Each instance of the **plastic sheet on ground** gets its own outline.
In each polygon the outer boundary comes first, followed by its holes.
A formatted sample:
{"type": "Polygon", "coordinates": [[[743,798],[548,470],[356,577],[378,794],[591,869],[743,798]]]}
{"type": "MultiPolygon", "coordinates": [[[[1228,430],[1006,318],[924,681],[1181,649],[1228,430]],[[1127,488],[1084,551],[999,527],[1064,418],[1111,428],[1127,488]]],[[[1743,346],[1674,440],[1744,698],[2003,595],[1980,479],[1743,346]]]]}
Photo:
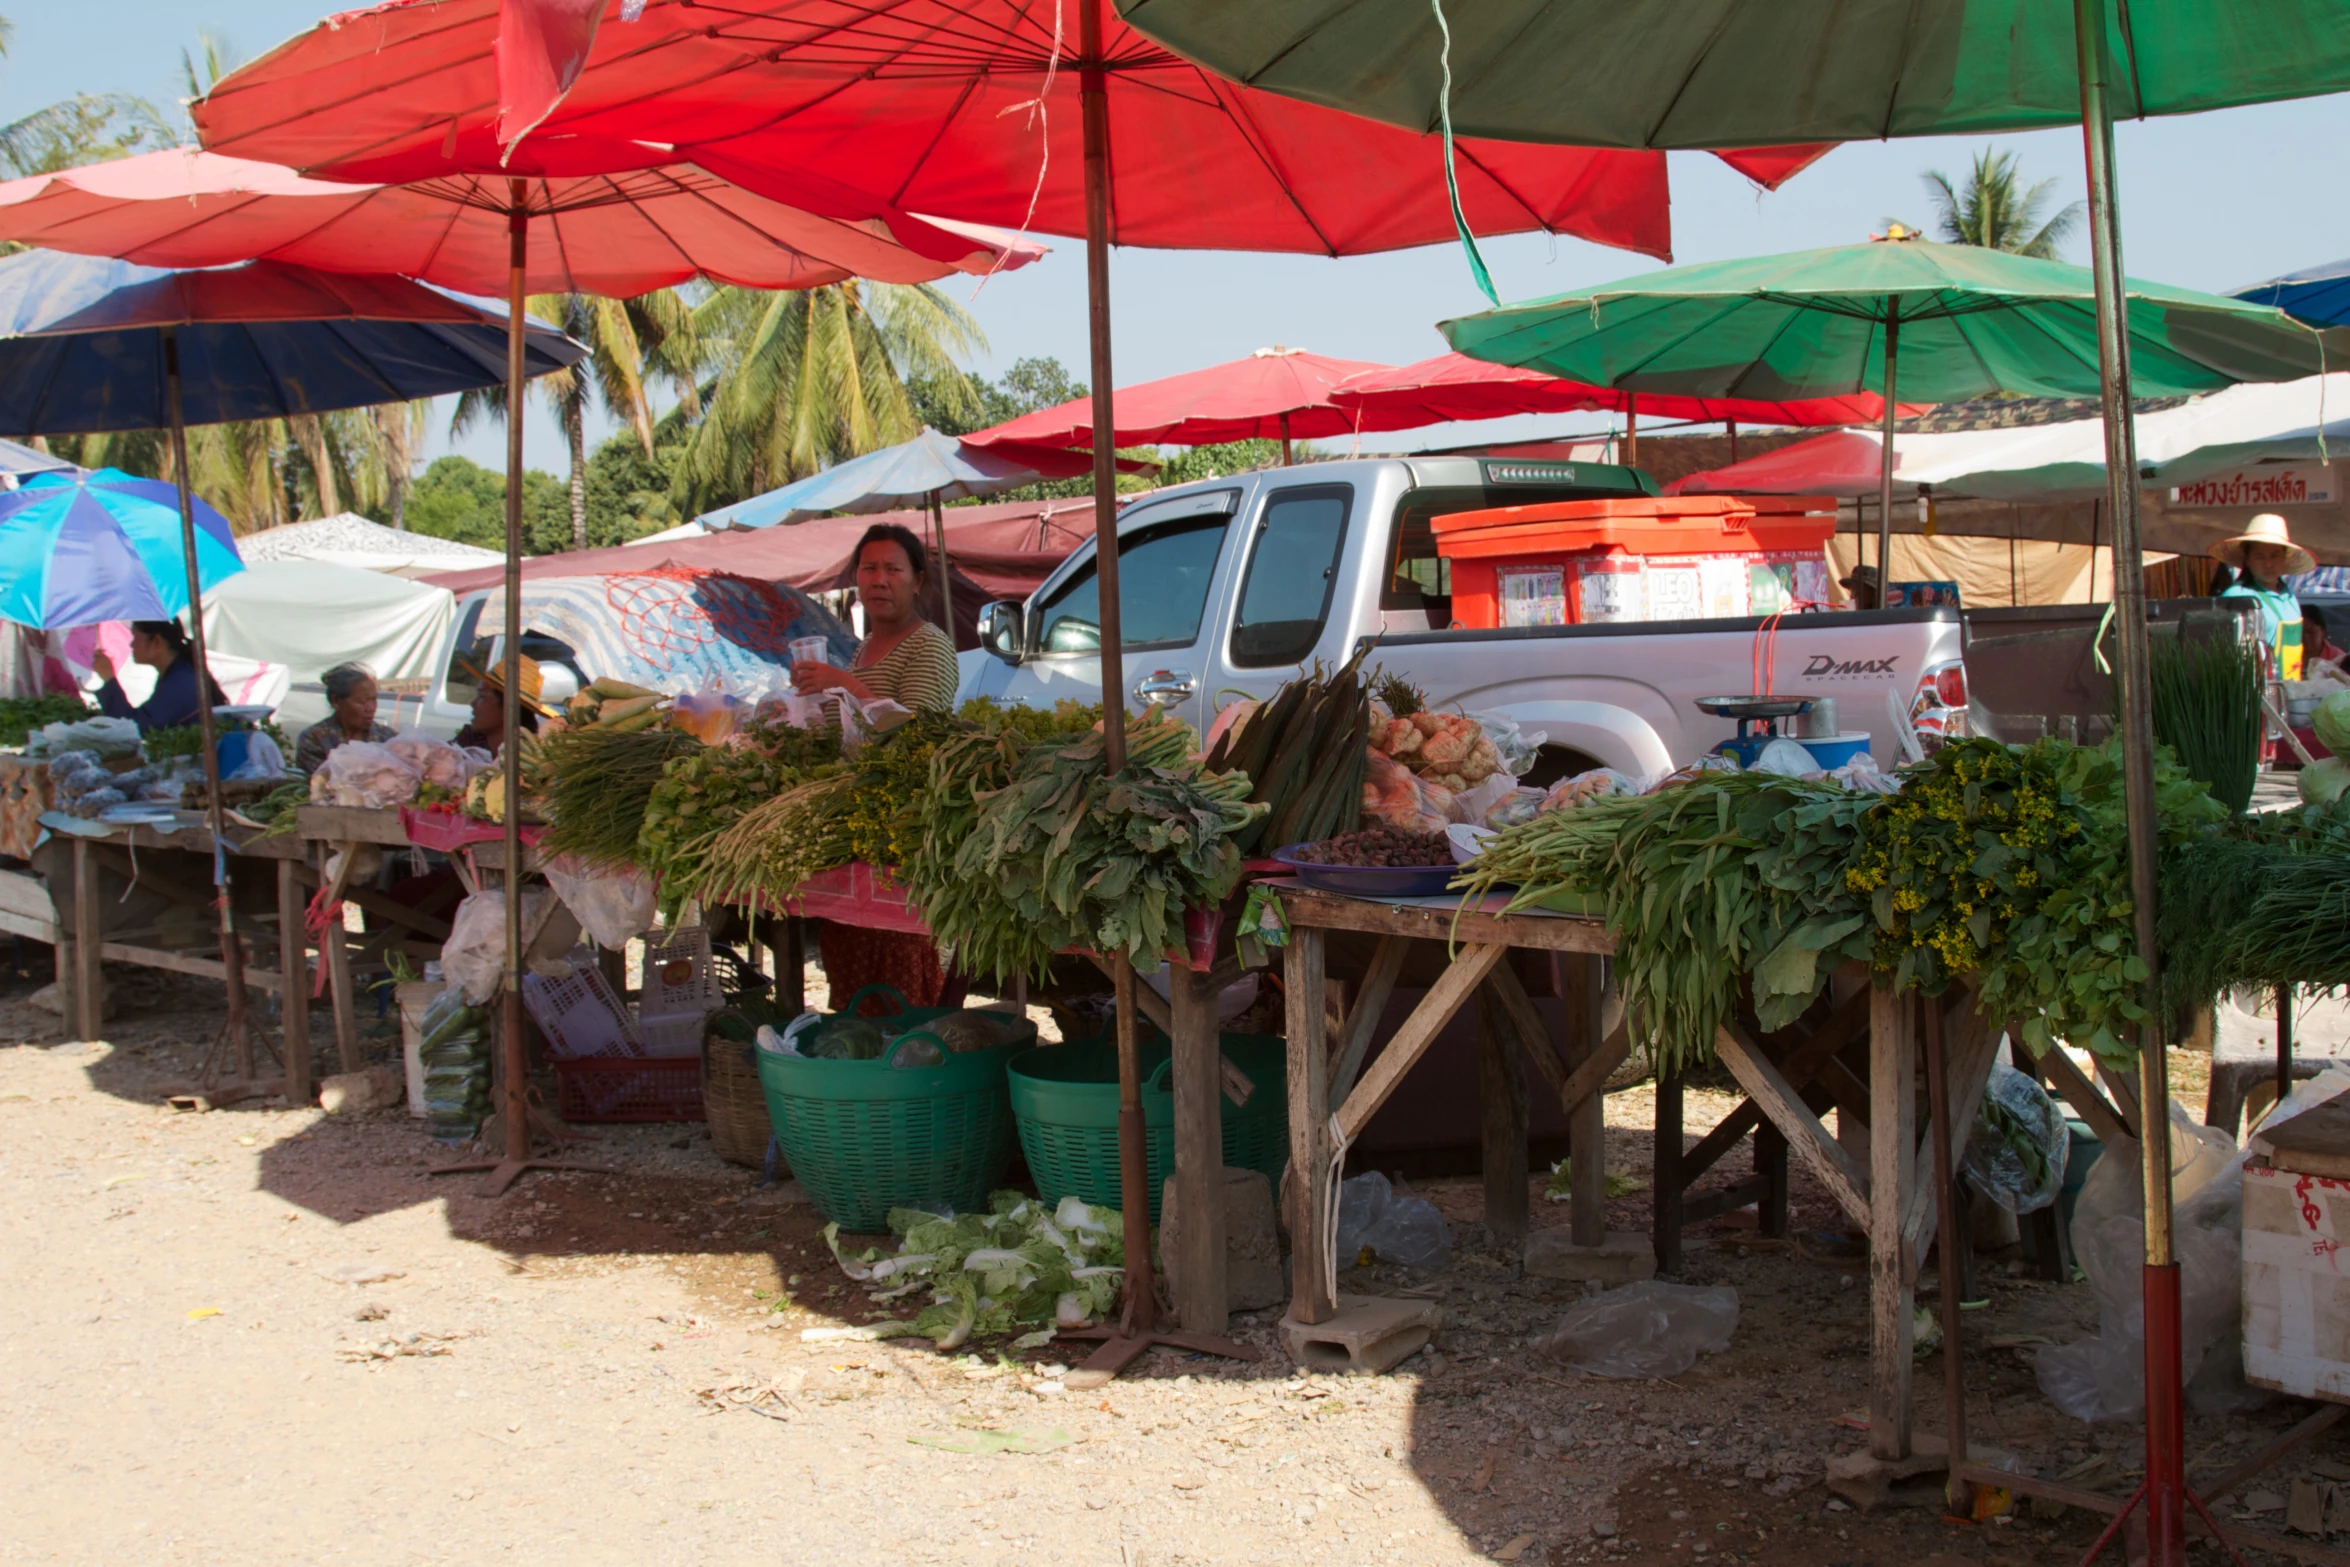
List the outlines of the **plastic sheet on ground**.
{"type": "Polygon", "coordinates": [[[1534,1351],[1600,1377],[1627,1379],[1671,1377],[1689,1370],[1701,1353],[1721,1353],[1729,1347],[1739,1316],[1738,1292],[1729,1286],[1701,1287],[1646,1280],[1609,1291],[1570,1310],[1553,1331],[1532,1341],[1534,1351]]]}
{"type": "Polygon", "coordinates": [[[1452,1239],[1448,1225],[1431,1202],[1408,1192],[1396,1192],[1384,1174],[1374,1171],[1342,1182],[1335,1234],[1339,1266],[1350,1266],[1367,1248],[1378,1261],[1424,1269],[1442,1269],[1450,1266],[1452,1239]]]}
{"type": "MultiPolygon", "coordinates": [[[[2134,1144],[2110,1145],[2083,1182],[2070,1228],[2076,1256],[2098,1303],[2100,1331],[2069,1344],[2044,1346],[2034,1359],[2038,1385],[2064,1413],[2085,1421],[2140,1421],[2145,1409],[2143,1276],[2144,1250],[2140,1162],[2134,1144]]],[[[2228,1132],[2198,1125],[2175,1100],[2169,1106],[2174,1203],[2174,1256],[2179,1265],[2182,1308],[2182,1371],[2190,1407],[2207,1414],[2234,1412],[2266,1400],[2243,1381],[2240,1358],[2242,1182],[2239,1152],[2228,1132]]]]}
{"type": "Polygon", "coordinates": [[[1996,1062],[1963,1156],[1962,1167],[1974,1188],[2006,1211],[2020,1216],[2050,1206],[2063,1187],[2070,1137],[2064,1115],[2037,1081],[2003,1061],[1996,1062]]]}

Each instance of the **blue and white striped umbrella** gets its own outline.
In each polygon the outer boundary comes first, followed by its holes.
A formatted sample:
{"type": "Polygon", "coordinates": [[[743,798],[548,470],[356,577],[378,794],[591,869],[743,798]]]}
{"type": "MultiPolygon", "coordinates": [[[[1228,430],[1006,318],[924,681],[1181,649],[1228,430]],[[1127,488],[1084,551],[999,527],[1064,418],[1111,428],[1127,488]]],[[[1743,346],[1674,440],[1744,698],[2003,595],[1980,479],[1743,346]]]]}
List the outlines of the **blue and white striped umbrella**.
{"type": "MultiPolygon", "coordinates": [[[[60,628],[116,620],[170,620],[188,611],[187,575],[178,492],[174,484],[138,478],[111,468],[91,472],[37,474],[0,498],[0,617],[37,628],[60,628]]],[[[226,518],[200,500],[194,502],[199,574],[206,590],[245,569],[226,518]]]]}

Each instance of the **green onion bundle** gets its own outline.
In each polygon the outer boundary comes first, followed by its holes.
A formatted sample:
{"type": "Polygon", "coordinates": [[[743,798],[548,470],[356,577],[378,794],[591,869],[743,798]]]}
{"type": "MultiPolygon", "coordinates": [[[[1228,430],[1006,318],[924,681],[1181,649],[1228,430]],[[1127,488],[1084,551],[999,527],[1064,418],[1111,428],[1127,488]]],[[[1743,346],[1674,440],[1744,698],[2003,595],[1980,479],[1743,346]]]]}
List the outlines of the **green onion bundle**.
{"type": "Polygon", "coordinates": [[[2159,742],[2170,746],[2187,774],[2208,784],[2214,797],[2237,816],[2247,811],[2256,781],[2263,733],[2262,680],[2257,653],[2234,638],[2186,640],[2182,635],[2155,639],[2150,648],[2149,690],[2154,734],[2159,742]]]}

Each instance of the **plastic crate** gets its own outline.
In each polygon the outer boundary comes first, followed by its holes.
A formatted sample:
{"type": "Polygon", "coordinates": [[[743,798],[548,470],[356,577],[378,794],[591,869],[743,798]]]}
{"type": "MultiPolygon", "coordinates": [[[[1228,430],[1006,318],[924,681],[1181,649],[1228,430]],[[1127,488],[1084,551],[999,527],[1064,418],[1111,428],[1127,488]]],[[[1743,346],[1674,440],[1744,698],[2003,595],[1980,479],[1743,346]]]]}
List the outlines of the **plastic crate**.
{"type": "Polygon", "coordinates": [[[697,1012],[658,1016],[640,1016],[634,1029],[643,1057],[651,1059],[672,1059],[700,1055],[709,1014],[697,1012]]]}
{"type": "MultiPolygon", "coordinates": [[[[1116,1048],[1113,1041],[1099,1040],[1025,1051],[1008,1066],[1008,1085],[1023,1153],[1042,1198],[1050,1205],[1073,1193],[1091,1204],[1121,1208],[1116,1048]]],[[[1276,1037],[1230,1033],[1219,1036],[1224,1056],[1256,1084],[1245,1107],[1220,1094],[1223,1164],[1262,1171],[1278,1186],[1287,1160],[1286,1045],[1276,1037]]],[[[1139,1044],[1151,1223],[1158,1223],[1163,1185],[1173,1171],[1173,1110],[1171,1046],[1162,1038],[1139,1044]]]]}
{"type": "Polygon", "coordinates": [[[558,1113],[567,1121],[590,1123],[672,1122],[699,1121],[704,1117],[701,1064],[698,1054],[684,1059],[636,1058],[595,1058],[557,1061],[558,1113]]]}
{"type": "Polygon", "coordinates": [[[550,1052],[560,1061],[642,1055],[636,1024],[595,967],[576,964],[571,974],[553,979],[533,973],[523,976],[523,998],[534,1022],[548,1041],[550,1052]]]}
{"type": "Polygon", "coordinates": [[[643,979],[638,1012],[645,1019],[683,1015],[705,1016],[726,1004],[713,964],[709,934],[705,927],[696,925],[675,927],[658,942],[648,939],[643,960],[643,979]]]}

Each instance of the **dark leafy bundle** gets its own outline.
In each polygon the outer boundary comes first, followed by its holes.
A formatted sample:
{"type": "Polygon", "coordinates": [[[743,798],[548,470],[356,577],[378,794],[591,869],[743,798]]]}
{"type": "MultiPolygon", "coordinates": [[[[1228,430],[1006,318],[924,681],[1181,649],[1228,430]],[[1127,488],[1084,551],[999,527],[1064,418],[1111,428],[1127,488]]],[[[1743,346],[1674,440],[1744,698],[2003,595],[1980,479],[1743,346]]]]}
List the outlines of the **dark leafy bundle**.
{"type": "Polygon", "coordinates": [[[2215,798],[2236,815],[2247,811],[2256,781],[2263,734],[2262,677],[2257,653],[2233,637],[2191,640],[2176,635],[2154,639],[2150,647],[2150,695],[2155,739],[2172,749],[2186,774],[2207,784],[2215,798]]]}
{"type": "Polygon", "coordinates": [[[992,883],[958,874],[957,858],[979,822],[982,798],[1008,786],[1027,747],[1016,734],[974,729],[940,744],[932,752],[926,785],[915,801],[897,876],[933,931],[953,950],[958,968],[969,974],[1040,976],[1054,954],[1035,929],[1008,916],[1001,894],[992,883]]]}
{"type": "Polygon", "coordinates": [[[1210,772],[1238,772],[1253,780],[1251,800],[1267,809],[1237,835],[1238,848],[1245,855],[1300,842],[1321,841],[1359,824],[1369,722],[1368,699],[1359,669],[1368,644],[1335,670],[1326,673],[1318,661],[1309,675],[1286,684],[1258,709],[1225,730],[1205,760],[1210,772]]]}
{"type": "MultiPolygon", "coordinates": [[[[0,699],[0,747],[15,748],[23,746],[33,732],[52,723],[79,721],[91,715],[87,704],[78,698],[61,695],[48,695],[39,697],[0,699]]],[[[194,754],[194,747],[187,754],[194,754]]]]}
{"type": "MultiPolygon", "coordinates": [[[[2020,750],[1984,738],[1946,745],[1865,820],[1863,842],[1848,877],[1853,891],[1868,899],[1876,930],[1876,964],[1903,987],[1939,994],[1955,979],[1972,977],[1987,1016],[2021,1020],[2026,1043],[2037,1054],[2059,1038],[2121,1066],[2134,1061],[2138,1029],[2148,1020],[2139,994],[2148,970],[2135,949],[2119,742],[2092,749],[2047,739],[2020,750]]],[[[2164,853],[2184,848],[2227,814],[2205,788],[2163,755],[2156,760],[2158,828],[2164,853]]]]}
{"type": "Polygon", "coordinates": [[[702,749],[699,740],[670,728],[649,728],[634,732],[594,727],[563,730],[544,736],[537,750],[543,777],[543,807],[551,823],[543,844],[549,854],[572,854],[592,865],[615,866],[633,863],[648,805],[670,762],[702,749]]]}
{"type": "Polygon", "coordinates": [[[2166,1013],[2176,1036],[2190,1027],[2195,1013],[2238,984],[2350,985],[2350,925],[2341,918],[2341,902],[2350,895],[2350,800],[2314,806],[2241,818],[2163,858],[2158,923],[2166,1013]]]}
{"type": "Polygon", "coordinates": [[[898,866],[910,850],[913,807],[928,781],[931,757],[940,743],[969,731],[969,723],[956,716],[939,712],[919,712],[891,731],[866,740],[853,759],[856,782],[843,824],[849,840],[849,858],[879,865],[898,866]]]}
{"type": "MultiPolygon", "coordinates": [[[[1127,726],[1128,767],[1116,776],[1107,773],[1102,735],[1036,745],[1023,757],[1008,785],[978,798],[979,818],[956,858],[956,875],[997,889],[1002,905],[985,919],[1020,921],[1046,953],[1072,947],[1124,954],[1152,966],[1181,938],[1181,916],[1188,906],[1219,903],[1237,881],[1244,862],[1234,836],[1266,811],[1250,801],[1246,775],[1208,773],[1190,754],[1192,734],[1187,725],[1162,715],[1148,715],[1127,726]]],[[[938,912],[924,906],[934,931],[962,956],[985,942],[978,929],[938,925],[938,912]]]]}
{"type": "Polygon", "coordinates": [[[777,758],[754,745],[737,746],[701,746],[670,760],[648,798],[637,837],[636,863],[660,881],[665,914],[674,912],[700,885],[704,856],[717,836],[749,810],[799,780],[797,775],[777,758]]]}
{"type": "Polygon", "coordinates": [[[1866,907],[1844,887],[1844,872],[1862,817],[1878,798],[1771,773],[1712,773],[1652,795],[1608,798],[1504,830],[1470,867],[1470,885],[1477,893],[1515,882],[1514,909],[1561,890],[1604,894],[1609,928],[1618,941],[1615,968],[1629,1010],[1665,1069],[1707,1059],[1745,976],[1763,1029],[1781,1028],[1803,1013],[1836,965],[1868,955],[1866,907]]]}
{"type": "MultiPolygon", "coordinates": [[[[158,765],[181,759],[199,759],[203,751],[201,725],[190,724],[149,730],[141,738],[141,752],[149,765],[158,765]]],[[[87,717],[86,711],[65,715],[70,718],[87,717]]],[[[16,743],[22,744],[22,736],[16,743]]]]}
{"type": "Polygon", "coordinates": [[[701,854],[702,869],[695,895],[711,903],[772,903],[791,898],[807,878],[849,863],[853,856],[846,822],[856,776],[844,770],[821,774],[751,808],[711,839],[701,854]]]}
{"type": "Polygon", "coordinates": [[[749,742],[780,765],[796,773],[811,773],[826,765],[839,763],[843,758],[841,731],[837,720],[829,720],[804,727],[777,722],[752,725],[745,733],[749,742]]]}

